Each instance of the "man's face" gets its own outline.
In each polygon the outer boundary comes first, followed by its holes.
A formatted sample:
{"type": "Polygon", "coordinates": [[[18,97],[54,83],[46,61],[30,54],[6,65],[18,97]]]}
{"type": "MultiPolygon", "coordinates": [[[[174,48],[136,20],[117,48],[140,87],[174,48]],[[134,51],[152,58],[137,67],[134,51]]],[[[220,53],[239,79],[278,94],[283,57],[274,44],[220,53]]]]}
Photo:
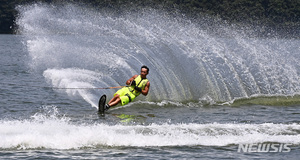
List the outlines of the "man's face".
{"type": "Polygon", "coordinates": [[[141,77],[145,78],[148,73],[146,68],[142,68],[141,71],[141,77]]]}

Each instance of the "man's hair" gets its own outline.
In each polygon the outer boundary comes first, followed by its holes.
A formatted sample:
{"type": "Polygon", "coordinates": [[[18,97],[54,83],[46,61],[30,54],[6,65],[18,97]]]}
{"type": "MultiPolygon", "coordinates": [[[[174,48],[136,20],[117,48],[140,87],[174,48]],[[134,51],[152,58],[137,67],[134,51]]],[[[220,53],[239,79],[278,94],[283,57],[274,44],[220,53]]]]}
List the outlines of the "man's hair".
{"type": "Polygon", "coordinates": [[[142,69],[143,68],[147,69],[147,73],[149,73],[149,68],[145,65],[144,65],[140,68],[142,69]]]}

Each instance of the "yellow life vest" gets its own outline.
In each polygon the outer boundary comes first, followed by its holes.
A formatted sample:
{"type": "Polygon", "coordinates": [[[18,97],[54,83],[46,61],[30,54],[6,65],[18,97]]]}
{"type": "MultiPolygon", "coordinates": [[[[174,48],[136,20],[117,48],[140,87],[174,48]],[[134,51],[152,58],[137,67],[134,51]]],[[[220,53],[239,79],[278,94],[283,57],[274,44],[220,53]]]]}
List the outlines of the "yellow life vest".
{"type": "MultiPolygon", "coordinates": [[[[148,81],[148,79],[142,79],[140,75],[138,76],[134,79],[136,83],[136,86],[142,89],[143,91],[148,81]]],[[[131,85],[130,90],[135,96],[141,95],[139,94],[142,93],[134,89],[134,86],[132,86],[131,85]]]]}

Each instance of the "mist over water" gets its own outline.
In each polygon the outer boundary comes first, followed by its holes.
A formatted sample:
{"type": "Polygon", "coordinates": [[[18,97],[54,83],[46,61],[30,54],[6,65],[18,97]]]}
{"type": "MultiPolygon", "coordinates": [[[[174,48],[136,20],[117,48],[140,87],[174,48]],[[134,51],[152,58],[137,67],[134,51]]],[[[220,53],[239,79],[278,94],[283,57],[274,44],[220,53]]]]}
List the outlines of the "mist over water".
{"type": "MultiPolygon", "coordinates": [[[[19,7],[20,15],[17,21],[19,32],[26,36],[26,42],[31,60],[30,65],[32,69],[43,73],[46,79],[55,87],[102,87],[124,85],[125,81],[135,74],[139,74],[140,65],[147,65],[150,69],[149,79],[151,83],[151,91],[147,97],[148,101],[159,101],[164,100],[183,101],[207,99],[211,99],[216,102],[223,101],[229,101],[239,97],[248,97],[254,95],[292,95],[298,92],[300,88],[299,75],[299,40],[287,40],[248,38],[224,25],[212,26],[216,28],[216,32],[221,30],[231,37],[224,38],[209,34],[199,25],[178,17],[169,16],[163,12],[155,10],[145,10],[138,13],[129,13],[125,15],[113,16],[108,13],[103,13],[72,5],[57,6],[38,4],[19,7]]],[[[94,106],[95,100],[99,96],[92,93],[84,98],[94,106]]],[[[112,91],[100,91],[111,95],[112,91]]],[[[86,93],[78,93],[83,97],[86,93]]]]}

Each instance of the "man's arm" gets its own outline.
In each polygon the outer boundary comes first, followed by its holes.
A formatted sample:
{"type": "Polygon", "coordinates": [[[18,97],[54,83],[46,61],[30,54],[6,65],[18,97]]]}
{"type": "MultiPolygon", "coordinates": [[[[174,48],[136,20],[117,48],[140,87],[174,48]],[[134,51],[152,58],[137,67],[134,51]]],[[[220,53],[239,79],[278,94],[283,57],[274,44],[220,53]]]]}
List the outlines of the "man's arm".
{"type": "MultiPolygon", "coordinates": [[[[141,92],[145,97],[147,95],[150,87],[150,82],[148,81],[144,89],[144,90],[141,91],[141,92]]],[[[139,76],[137,75],[135,75],[126,81],[126,85],[130,85],[133,80],[137,77],[139,76]]]]}
{"type": "Polygon", "coordinates": [[[126,81],[126,85],[130,85],[131,83],[138,75],[135,75],[126,81]]]}
{"type": "Polygon", "coordinates": [[[147,96],[150,86],[150,82],[148,81],[144,89],[144,91],[143,89],[141,93],[145,96],[147,96]]]}

